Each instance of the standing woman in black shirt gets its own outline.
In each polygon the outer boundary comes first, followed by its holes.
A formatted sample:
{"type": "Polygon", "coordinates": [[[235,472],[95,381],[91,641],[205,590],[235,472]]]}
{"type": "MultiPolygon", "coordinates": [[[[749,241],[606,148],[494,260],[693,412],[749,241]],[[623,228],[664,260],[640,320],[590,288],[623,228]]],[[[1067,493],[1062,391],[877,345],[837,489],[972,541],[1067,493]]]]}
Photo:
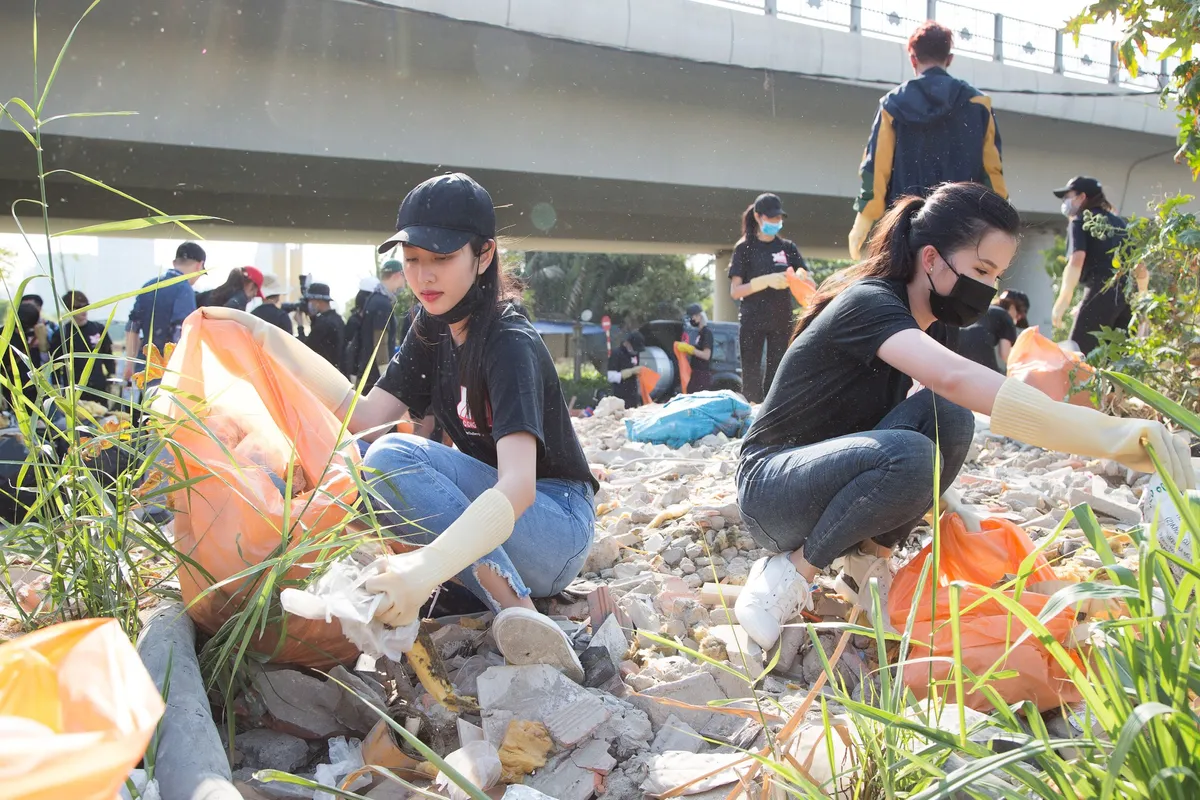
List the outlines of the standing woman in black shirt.
{"type": "Polygon", "coordinates": [[[1069,219],[1067,237],[1067,264],[1052,315],[1055,328],[1060,328],[1078,285],[1083,284],[1084,294],[1069,337],[1086,356],[1099,344],[1095,335],[1104,327],[1127,329],[1133,319],[1127,296],[1127,281],[1124,276],[1114,281],[1114,260],[1126,238],[1126,221],[1115,214],[1098,180],[1079,175],[1053,193],[1062,200],[1062,212],[1069,219]],[[1106,231],[1089,230],[1085,229],[1085,211],[1102,223],[1106,231]]]}
{"type": "MultiPolygon", "coordinates": [[[[1014,257],[1021,220],[1011,204],[978,183],[943,184],[926,199],[912,196],[899,200],[872,233],[868,259],[823,284],[800,321],[767,398],[744,442],[737,474],[740,509],[753,538],[778,554],[755,562],[735,606],[736,616],[751,638],[767,649],[775,643],[783,624],[801,607],[811,607],[810,589],[815,575],[841,557],[840,590],[857,599],[876,578],[885,614],[891,578],[889,557],[933,504],[935,441],[941,446],[941,494],[948,509],[964,510],[950,489],[972,443],[975,412],[991,415],[992,432],[1045,448],[1112,459],[1146,472],[1153,467],[1140,441],[1149,440],[1181,487],[1195,485],[1187,446],[1155,421],[1113,419],[1093,410],[1054,401],[1039,391],[947,350],[941,324],[960,327],[976,320],[988,309],[997,281],[1014,257]],[[915,380],[926,387],[908,397],[915,380]]],[[[873,606],[869,592],[858,601],[869,613],[873,606]]]]}
{"type": "Polygon", "coordinates": [[[779,197],[765,192],[743,214],[742,237],[735,246],[728,274],[731,280],[731,297],[740,301],[740,346],[743,377],[743,392],[749,401],[757,403],[764,399],[785,351],[792,318],[791,296],[786,275],[787,268],[804,269],[806,265],[794,243],[778,236],[786,216],[779,197]],[[766,350],[764,370],[763,363],[764,346],[766,350]]]}

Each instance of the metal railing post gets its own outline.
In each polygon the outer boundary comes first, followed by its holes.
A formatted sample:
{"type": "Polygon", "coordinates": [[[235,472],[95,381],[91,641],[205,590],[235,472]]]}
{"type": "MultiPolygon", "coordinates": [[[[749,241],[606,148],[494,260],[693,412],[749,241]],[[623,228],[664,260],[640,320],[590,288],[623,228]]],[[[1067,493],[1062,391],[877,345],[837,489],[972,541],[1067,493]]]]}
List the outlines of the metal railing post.
{"type": "Polygon", "coordinates": [[[936,10],[937,0],[927,0],[927,19],[931,20],[936,19],[936,10]]]}
{"type": "Polygon", "coordinates": [[[768,16],[777,16],[778,10],[778,0],[765,0],[765,14],[768,16]]]}
{"type": "Polygon", "coordinates": [[[1004,53],[1003,38],[1004,34],[1003,27],[1003,16],[999,13],[994,13],[994,50],[993,57],[996,62],[1003,62],[1004,58],[1004,53]]]}
{"type": "Polygon", "coordinates": [[[1060,30],[1055,31],[1054,70],[1056,74],[1064,74],[1064,32],[1060,30]]]}
{"type": "Polygon", "coordinates": [[[1118,44],[1115,41],[1110,44],[1110,60],[1109,83],[1116,84],[1120,82],[1120,73],[1121,67],[1118,44]]]}
{"type": "Polygon", "coordinates": [[[850,0],[850,32],[861,32],[862,28],[862,0],[850,0]]]}

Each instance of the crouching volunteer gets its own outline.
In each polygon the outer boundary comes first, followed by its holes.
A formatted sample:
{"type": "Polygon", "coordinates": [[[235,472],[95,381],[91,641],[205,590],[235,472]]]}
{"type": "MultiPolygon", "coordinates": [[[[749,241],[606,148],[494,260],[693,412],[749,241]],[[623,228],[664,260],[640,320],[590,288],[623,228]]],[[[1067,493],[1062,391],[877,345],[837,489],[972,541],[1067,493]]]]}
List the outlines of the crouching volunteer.
{"type": "Polygon", "coordinates": [[[965,459],[974,432],[973,411],[991,415],[991,431],[1036,446],[1093,457],[1111,458],[1142,472],[1153,468],[1142,442],[1150,444],[1181,487],[1195,485],[1186,444],[1155,421],[1112,418],[1091,409],[1055,402],[1039,391],[953,353],[941,342],[943,323],[957,327],[973,323],[989,308],[997,280],[1015,255],[1020,220],[1012,205],[980,184],[943,184],[927,198],[901,198],[872,235],[868,258],[820,290],[798,325],[771,389],[743,445],[737,475],[740,506],[751,535],[763,546],[779,553],[755,562],[735,606],[736,616],[751,638],[767,649],[777,641],[781,626],[800,608],[810,608],[813,577],[840,559],[839,589],[870,610],[869,580],[877,579],[884,610],[891,581],[888,557],[933,505],[934,446],[941,450],[941,493],[948,509],[960,508],[950,487],[965,459]],[[926,388],[911,394],[914,380],[926,388]]]}
{"type": "MultiPolygon", "coordinates": [[[[595,483],[575,434],[551,356],[531,324],[508,304],[495,238],[496,224],[492,200],[486,190],[465,174],[451,174],[428,180],[411,191],[400,206],[396,233],[380,249],[402,248],[404,273],[423,310],[377,384],[355,404],[347,428],[374,440],[364,458],[372,502],[386,533],[422,548],[381,559],[364,587],[387,596],[376,616],[394,627],[411,623],[438,584],[456,578],[497,613],[492,630],[500,651],[511,664],[548,663],[580,682],[584,673],[566,635],[550,619],[536,612],[530,597],[559,594],[582,569],[593,539],[595,483]],[[432,412],[458,449],[412,435],[372,433],[390,428],[407,412],[418,418],[432,412]]],[[[343,418],[351,407],[352,387],[334,366],[302,346],[298,348],[313,391],[343,418]]]]}

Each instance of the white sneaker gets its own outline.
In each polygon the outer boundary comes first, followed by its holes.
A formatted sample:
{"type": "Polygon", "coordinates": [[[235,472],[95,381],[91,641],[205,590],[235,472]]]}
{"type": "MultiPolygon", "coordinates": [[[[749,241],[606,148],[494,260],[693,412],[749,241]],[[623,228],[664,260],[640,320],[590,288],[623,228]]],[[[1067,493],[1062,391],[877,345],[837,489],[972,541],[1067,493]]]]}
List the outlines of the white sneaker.
{"type": "Polygon", "coordinates": [[[869,589],[869,582],[871,578],[877,579],[880,602],[884,617],[883,626],[885,631],[896,632],[891,625],[888,610],[888,598],[893,578],[888,559],[862,552],[857,549],[841,558],[841,571],[835,581],[835,589],[848,601],[861,607],[870,624],[874,624],[874,611],[873,598],[869,589]]]}
{"type": "Polygon", "coordinates": [[[811,592],[808,584],[797,572],[787,553],[760,559],[753,564],[745,584],[736,601],[734,609],[736,618],[750,638],[767,651],[774,646],[779,637],[782,624],[792,618],[800,608],[812,610],[811,592]]]}
{"type": "Polygon", "coordinates": [[[582,683],[585,676],[583,668],[566,633],[552,620],[540,613],[521,607],[504,608],[498,613],[492,625],[492,634],[502,655],[508,663],[514,665],[549,664],[577,683],[582,683]]]}

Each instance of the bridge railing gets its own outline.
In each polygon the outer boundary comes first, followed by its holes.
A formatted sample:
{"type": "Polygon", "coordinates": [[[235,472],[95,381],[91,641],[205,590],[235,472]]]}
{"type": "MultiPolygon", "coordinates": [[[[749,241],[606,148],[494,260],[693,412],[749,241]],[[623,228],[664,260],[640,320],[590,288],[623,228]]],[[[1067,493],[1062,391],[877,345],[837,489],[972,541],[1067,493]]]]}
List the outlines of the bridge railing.
{"type": "Polygon", "coordinates": [[[955,32],[955,52],[976,57],[1092,81],[1150,90],[1162,89],[1178,62],[1175,58],[1160,60],[1159,53],[1152,50],[1138,60],[1139,73],[1135,77],[1122,67],[1117,56],[1118,42],[1085,34],[1077,37],[1054,27],[943,0],[698,0],[709,4],[773,16],[782,20],[811,24],[897,40],[906,40],[916,26],[927,19],[935,19],[955,32]]]}

